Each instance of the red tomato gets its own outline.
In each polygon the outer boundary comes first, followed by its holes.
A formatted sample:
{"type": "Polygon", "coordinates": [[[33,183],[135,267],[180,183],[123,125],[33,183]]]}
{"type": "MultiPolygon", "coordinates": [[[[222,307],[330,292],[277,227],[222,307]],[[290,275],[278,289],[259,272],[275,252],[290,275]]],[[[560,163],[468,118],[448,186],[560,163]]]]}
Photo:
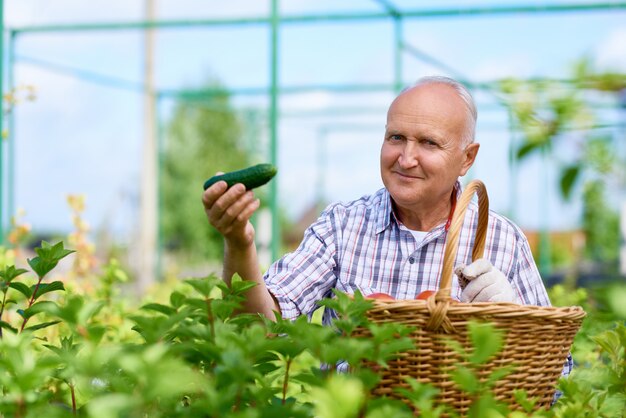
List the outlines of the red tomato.
{"type": "Polygon", "coordinates": [[[396,300],[393,297],[385,293],[373,293],[366,296],[367,299],[390,300],[396,300]]]}
{"type": "Polygon", "coordinates": [[[431,295],[433,295],[437,293],[437,291],[433,290],[427,290],[422,292],[414,299],[424,300],[428,299],[431,295]]]}

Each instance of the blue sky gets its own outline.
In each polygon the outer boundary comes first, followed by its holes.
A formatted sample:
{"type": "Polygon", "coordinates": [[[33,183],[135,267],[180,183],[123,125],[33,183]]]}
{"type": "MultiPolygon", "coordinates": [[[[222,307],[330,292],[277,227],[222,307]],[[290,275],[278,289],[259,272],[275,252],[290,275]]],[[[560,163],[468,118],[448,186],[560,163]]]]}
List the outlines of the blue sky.
{"type": "MultiPolygon", "coordinates": [[[[71,228],[71,222],[65,199],[68,192],[87,196],[86,217],[94,229],[112,228],[124,237],[132,237],[137,226],[142,130],[142,100],[136,91],[95,84],[29,63],[26,58],[140,83],[142,34],[137,30],[25,34],[18,39],[17,54],[22,58],[15,67],[16,84],[35,86],[37,101],[18,104],[16,111],[16,203],[34,229],[71,228]]],[[[474,81],[488,81],[506,77],[570,77],[572,64],[586,54],[599,68],[626,71],[626,9],[603,12],[474,16],[407,20],[402,28],[406,42],[474,81]]],[[[325,139],[325,194],[329,200],[351,200],[381,187],[378,158],[385,118],[392,93],[339,94],[321,90],[303,94],[282,96],[279,104],[284,115],[279,129],[279,186],[281,203],[294,217],[314,201],[319,170],[315,156],[325,139]],[[363,114],[298,117],[297,113],[359,107],[367,109],[363,114]]],[[[393,28],[389,21],[323,22],[284,26],[281,31],[281,83],[285,86],[330,84],[389,83],[393,81],[393,28]]],[[[158,89],[196,88],[211,76],[232,88],[266,86],[269,81],[268,28],[255,25],[242,27],[168,29],[157,32],[156,75],[158,89]]],[[[477,92],[479,115],[477,140],[483,145],[471,175],[486,181],[493,209],[506,213],[515,205],[515,218],[523,227],[532,229],[547,225],[556,230],[576,227],[581,213],[578,200],[563,204],[557,194],[555,164],[545,167],[533,159],[520,168],[517,185],[512,185],[507,159],[510,136],[505,115],[489,98],[477,92]]],[[[143,1],[111,0],[5,0],[5,26],[14,27],[61,23],[141,20],[143,1]]],[[[160,0],[156,2],[159,19],[194,19],[265,15],[269,10],[269,1],[160,0]]],[[[373,0],[333,1],[281,1],[281,14],[381,11],[380,5],[373,0]]],[[[450,74],[404,53],[403,80],[407,84],[424,74],[450,74]]],[[[406,9],[498,5],[502,2],[398,1],[393,2],[406,9]]],[[[266,97],[234,97],[239,107],[268,106],[266,97]]],[[[162,114],[167,117],[171,103],[164,103],[162,114]]],[[[267,141],[267,132],[260,132],[258,141],[267,141]]],[[[566,3],[528,1],[523,4],[566,3]]],[[[565,146],[562,156],[572,151],[565,146]]]]}

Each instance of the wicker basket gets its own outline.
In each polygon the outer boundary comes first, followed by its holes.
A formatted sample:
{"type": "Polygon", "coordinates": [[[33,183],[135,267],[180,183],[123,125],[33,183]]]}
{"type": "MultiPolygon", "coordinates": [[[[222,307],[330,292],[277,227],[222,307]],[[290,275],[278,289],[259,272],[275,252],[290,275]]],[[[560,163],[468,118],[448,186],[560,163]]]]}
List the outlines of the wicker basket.
{"type": "MultiPolygon", "coordinates": [[[[478,195],[479,211],[478,226],[472,256],[473,260],[481,258],[484,250],[488,219],[488,198],[484,184],[476,179],[468,185],[459,199],[448,233],[439,290],[427,300],[374,300],[374,306],[368,313],[369,319],[377,323],[397,322],[416,327],[410,336],[415,342],[415,349],[402,353],[400,357],[389,362],[389,367],[381,370],[382,379],[373,392],[374,396],[387,396],[403,399],[393,388],[408,387],[404,379],[411,376],[420,382],[429,383],[440,389],[438,401],[453,408],[462,416],[466,414],[472,401],[471,396],[460,390],[451,379],[451,374],[462,359],[445,341],[451,338],[459,342],[466,350],[471,348],[467,326],[469,321],[477,320],[486,321],[505,331],[504,349],[482,366],[481,375],[488,375],[491,371],[506,366],[512,366],[514,371],[498,382],[493,391],[495,398],[516,408],[513,391],[522,389],[527,392],[528,397],[536,400],[536,409],[547,409],[553,400],[556,382],[560,376],[573,340],[586,313],[579,307],[544,307],[502,303],[461,303],[452,300],[450,296],[452,279],[460,232],[467,207],[476,191],[478,195]]],[[[360,330],[361,335],[366,336],[367,330],[360,330]]]]}

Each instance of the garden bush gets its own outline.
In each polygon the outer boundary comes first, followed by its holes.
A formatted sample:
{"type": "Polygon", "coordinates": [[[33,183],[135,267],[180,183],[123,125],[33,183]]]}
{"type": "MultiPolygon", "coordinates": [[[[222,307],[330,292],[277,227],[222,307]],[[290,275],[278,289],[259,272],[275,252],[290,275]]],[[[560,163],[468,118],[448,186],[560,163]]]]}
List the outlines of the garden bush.
{"type": "MultiPolygon", "coordinates": [[[[127,301],[133,299],[119,290],[127,277],[113,259],[91,281],[89,291],[79,291],[76,284],[48,278],[61,259],[72,253],[62,242],[53,245],[43,242],[28,263],[29,269],[18,268],[5,255],[0,270],[2,301],[0,308],[0,384],[3,394],[0,400],[0,415],[6,417],[304,417],[411,417],[417,410],[422,417],[454,416],[454,412],[436,403],[436,390],[427,384],[411,381],[404,394],[411,405],[392,399],[371,397],[368,392],[379,380],[374,369],[361,366],[366,360],[382,367],[398,352],[412,346],[407,327],[396,324],[372,324],[364,316],[371,303],[358,294],[353,297],[338,294],[321,305],[337,310],[341,317],[329,328],[303,317],[293,321],[280,318],[273,322],[259,316],[236,314],[249,283],[235,279],[230,289],[217,277],[191,278],[167,286],[166,299],[156,298],[136,307],[127,301]],[[344,359],[352,365],[350,373],[339,373],[331,366],[344,359]],[[366,339],[353,337],[356,327],[367,327],[373,337],[366,339]]],[[[494,399],[489,389],[496,383],[477,379],[471,367],[460,368],[454,382],[474,396],[469,417],[622,417],[626,408],[626,312],[622,302],[626,297],[626,287],[622,282],[595,288],[571,290],[558,285],[549,291],[556,305],[582,305],[589,313],[572,349],[576,366],[571,376],[558,382],[563,395],[550,410],[533,412],[533,400],[518,392],[514,412],[494,399]]],[[[501,337],[486,324],[474,324],[473,329],[481,343],[475,349],[487,353],[481,360],[498,350],[501,337]]]]}

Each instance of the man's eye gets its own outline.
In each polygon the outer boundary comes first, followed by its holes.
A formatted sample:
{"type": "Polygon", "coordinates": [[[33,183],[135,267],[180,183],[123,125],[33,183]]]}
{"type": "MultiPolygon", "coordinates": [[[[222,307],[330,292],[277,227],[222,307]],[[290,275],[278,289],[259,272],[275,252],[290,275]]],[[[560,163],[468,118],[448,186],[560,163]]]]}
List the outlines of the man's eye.
{"type": "Polygon", "coordinates": [[[397,134],[395,134],[390,136],[390,139],[396,141],[401,140],[403,139],[401,135],[397,134]]]}

